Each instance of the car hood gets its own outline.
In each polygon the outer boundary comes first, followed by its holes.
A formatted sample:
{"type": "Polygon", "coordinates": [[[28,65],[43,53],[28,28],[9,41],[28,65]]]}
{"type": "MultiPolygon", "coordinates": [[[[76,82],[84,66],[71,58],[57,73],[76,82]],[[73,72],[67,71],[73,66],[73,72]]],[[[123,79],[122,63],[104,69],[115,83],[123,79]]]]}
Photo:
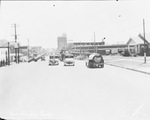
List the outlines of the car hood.
{"type": "Polygon", "coordinates": [[[53,59],[48,60],[52,62],[57,62],[59,60],[53,59]]]}
{"type": "Polygon", "coordinates": [[[74,62],[74,59],[70,58],[68,58],[63,61],[65,62],[74,62]]]}

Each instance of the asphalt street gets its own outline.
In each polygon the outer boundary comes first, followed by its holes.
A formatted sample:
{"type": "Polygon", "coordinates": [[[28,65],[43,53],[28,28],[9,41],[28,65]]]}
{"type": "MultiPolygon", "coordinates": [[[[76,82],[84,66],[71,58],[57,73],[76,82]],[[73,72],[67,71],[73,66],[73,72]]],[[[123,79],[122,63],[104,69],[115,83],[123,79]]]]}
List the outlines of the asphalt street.
{"type": "Polygon", "coordinates": [[[124,69],[106,65],[102,68],[97,68],[91,69],[86,67],[84,61],[76,61],[75,66],[63,66],[62,62],[57,66],[48,66],[48,61],[40,61],[28,63],[16,64],[6,67],[0,68],[0,116],[7,119],[52,119],[75,120],[140,120],[150,120],[150,76],[145,74],[140,73],[124,69]]]}

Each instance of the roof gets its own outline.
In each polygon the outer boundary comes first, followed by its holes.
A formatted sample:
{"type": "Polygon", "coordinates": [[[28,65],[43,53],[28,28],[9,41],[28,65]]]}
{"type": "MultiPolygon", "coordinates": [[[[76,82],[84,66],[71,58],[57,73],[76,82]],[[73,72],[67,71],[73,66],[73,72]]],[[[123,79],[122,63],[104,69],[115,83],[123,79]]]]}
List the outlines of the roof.
{"type": "MultiPolygon", "coordinates": [[[[131,45],[144,44],[143,35],[144,34],[139,34],[139,35],[129,39],[126,44],[127,45],[131,45]]],[[[149,45],[150,41],[150,33],[146,33],[145,35],[146,43],[148,43],[149,45]]]]}
{"type": "Polygon", "coordinates": [[[136,43],[131,37],[127,42],[126,44],[129,45],[135,45],[136,43]]]}
{"type": "Polygon", "coordinates": [[[146,33],[145,36],[146,40],[150,43],[150,33],[146,33]]]}
{"type": "Polygon", "coordinates": [[[89,59],[93,59],[94,56],[100,56],[102,54],[96,53],[92,53],[89,57],[89,59]]]}
{"type": "Polygon", "coordinates": [[[139,34],[138,36],[143,40],[144,43],[144,41],[148,44],[150,44],[150,34],[145,34],[145,40],[144,39],[143,35],[144,37],[144,35],[139,34]]]}
{"type": "Polygon", "coordinates": [[[143,41],[140,37],[136,36],[138,37],[133,37],[132,39],[135,43],[136,44],[143,44],[143,41]]]}

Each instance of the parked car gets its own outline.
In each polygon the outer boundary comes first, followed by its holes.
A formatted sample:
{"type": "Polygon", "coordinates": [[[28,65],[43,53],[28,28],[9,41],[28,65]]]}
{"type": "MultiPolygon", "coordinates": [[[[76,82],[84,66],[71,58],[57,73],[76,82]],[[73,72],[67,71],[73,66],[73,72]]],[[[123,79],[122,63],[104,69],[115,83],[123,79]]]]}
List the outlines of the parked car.
{"type": "Polygon", "coordinates": [[[50,55],[49,58],[49,65],[59,65],[59,62],[57,56],[53,55],[50,55]]]}
{"type": "Polygon", "coordinates": [[[104,66],[104,60],[101,54],[97,53],[91,53],[93,54],[89,55],[88,59],[86,61],[86,66],[90,68],[100,67],[103,68],[104,66]]]}
{"type": "Polygon", "coordinates": [[[75,66],[73,65],[75,65],[74,56],[71,54],[66,54],[65,57],[64,62],[64,66],[69,65],[75,66]]]}

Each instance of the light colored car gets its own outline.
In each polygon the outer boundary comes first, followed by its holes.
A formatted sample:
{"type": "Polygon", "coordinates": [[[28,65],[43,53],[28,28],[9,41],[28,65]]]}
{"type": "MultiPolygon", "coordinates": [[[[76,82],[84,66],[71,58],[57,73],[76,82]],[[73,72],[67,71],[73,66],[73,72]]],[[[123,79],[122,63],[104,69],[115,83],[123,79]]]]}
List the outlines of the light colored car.
{"type": "Polygon", "coordinates": [[[59,61],[58,61],[56,56],[52,55],[49,57],[49,65],[59,65],[59,61]]]}
{"type": "Polygon", "coordinates": [[[65,55],[64,64],[64,66],[69,65],[75,66],[73,65],[75,65],[74,56],[69,54],[70,55],[65,55]]]}

